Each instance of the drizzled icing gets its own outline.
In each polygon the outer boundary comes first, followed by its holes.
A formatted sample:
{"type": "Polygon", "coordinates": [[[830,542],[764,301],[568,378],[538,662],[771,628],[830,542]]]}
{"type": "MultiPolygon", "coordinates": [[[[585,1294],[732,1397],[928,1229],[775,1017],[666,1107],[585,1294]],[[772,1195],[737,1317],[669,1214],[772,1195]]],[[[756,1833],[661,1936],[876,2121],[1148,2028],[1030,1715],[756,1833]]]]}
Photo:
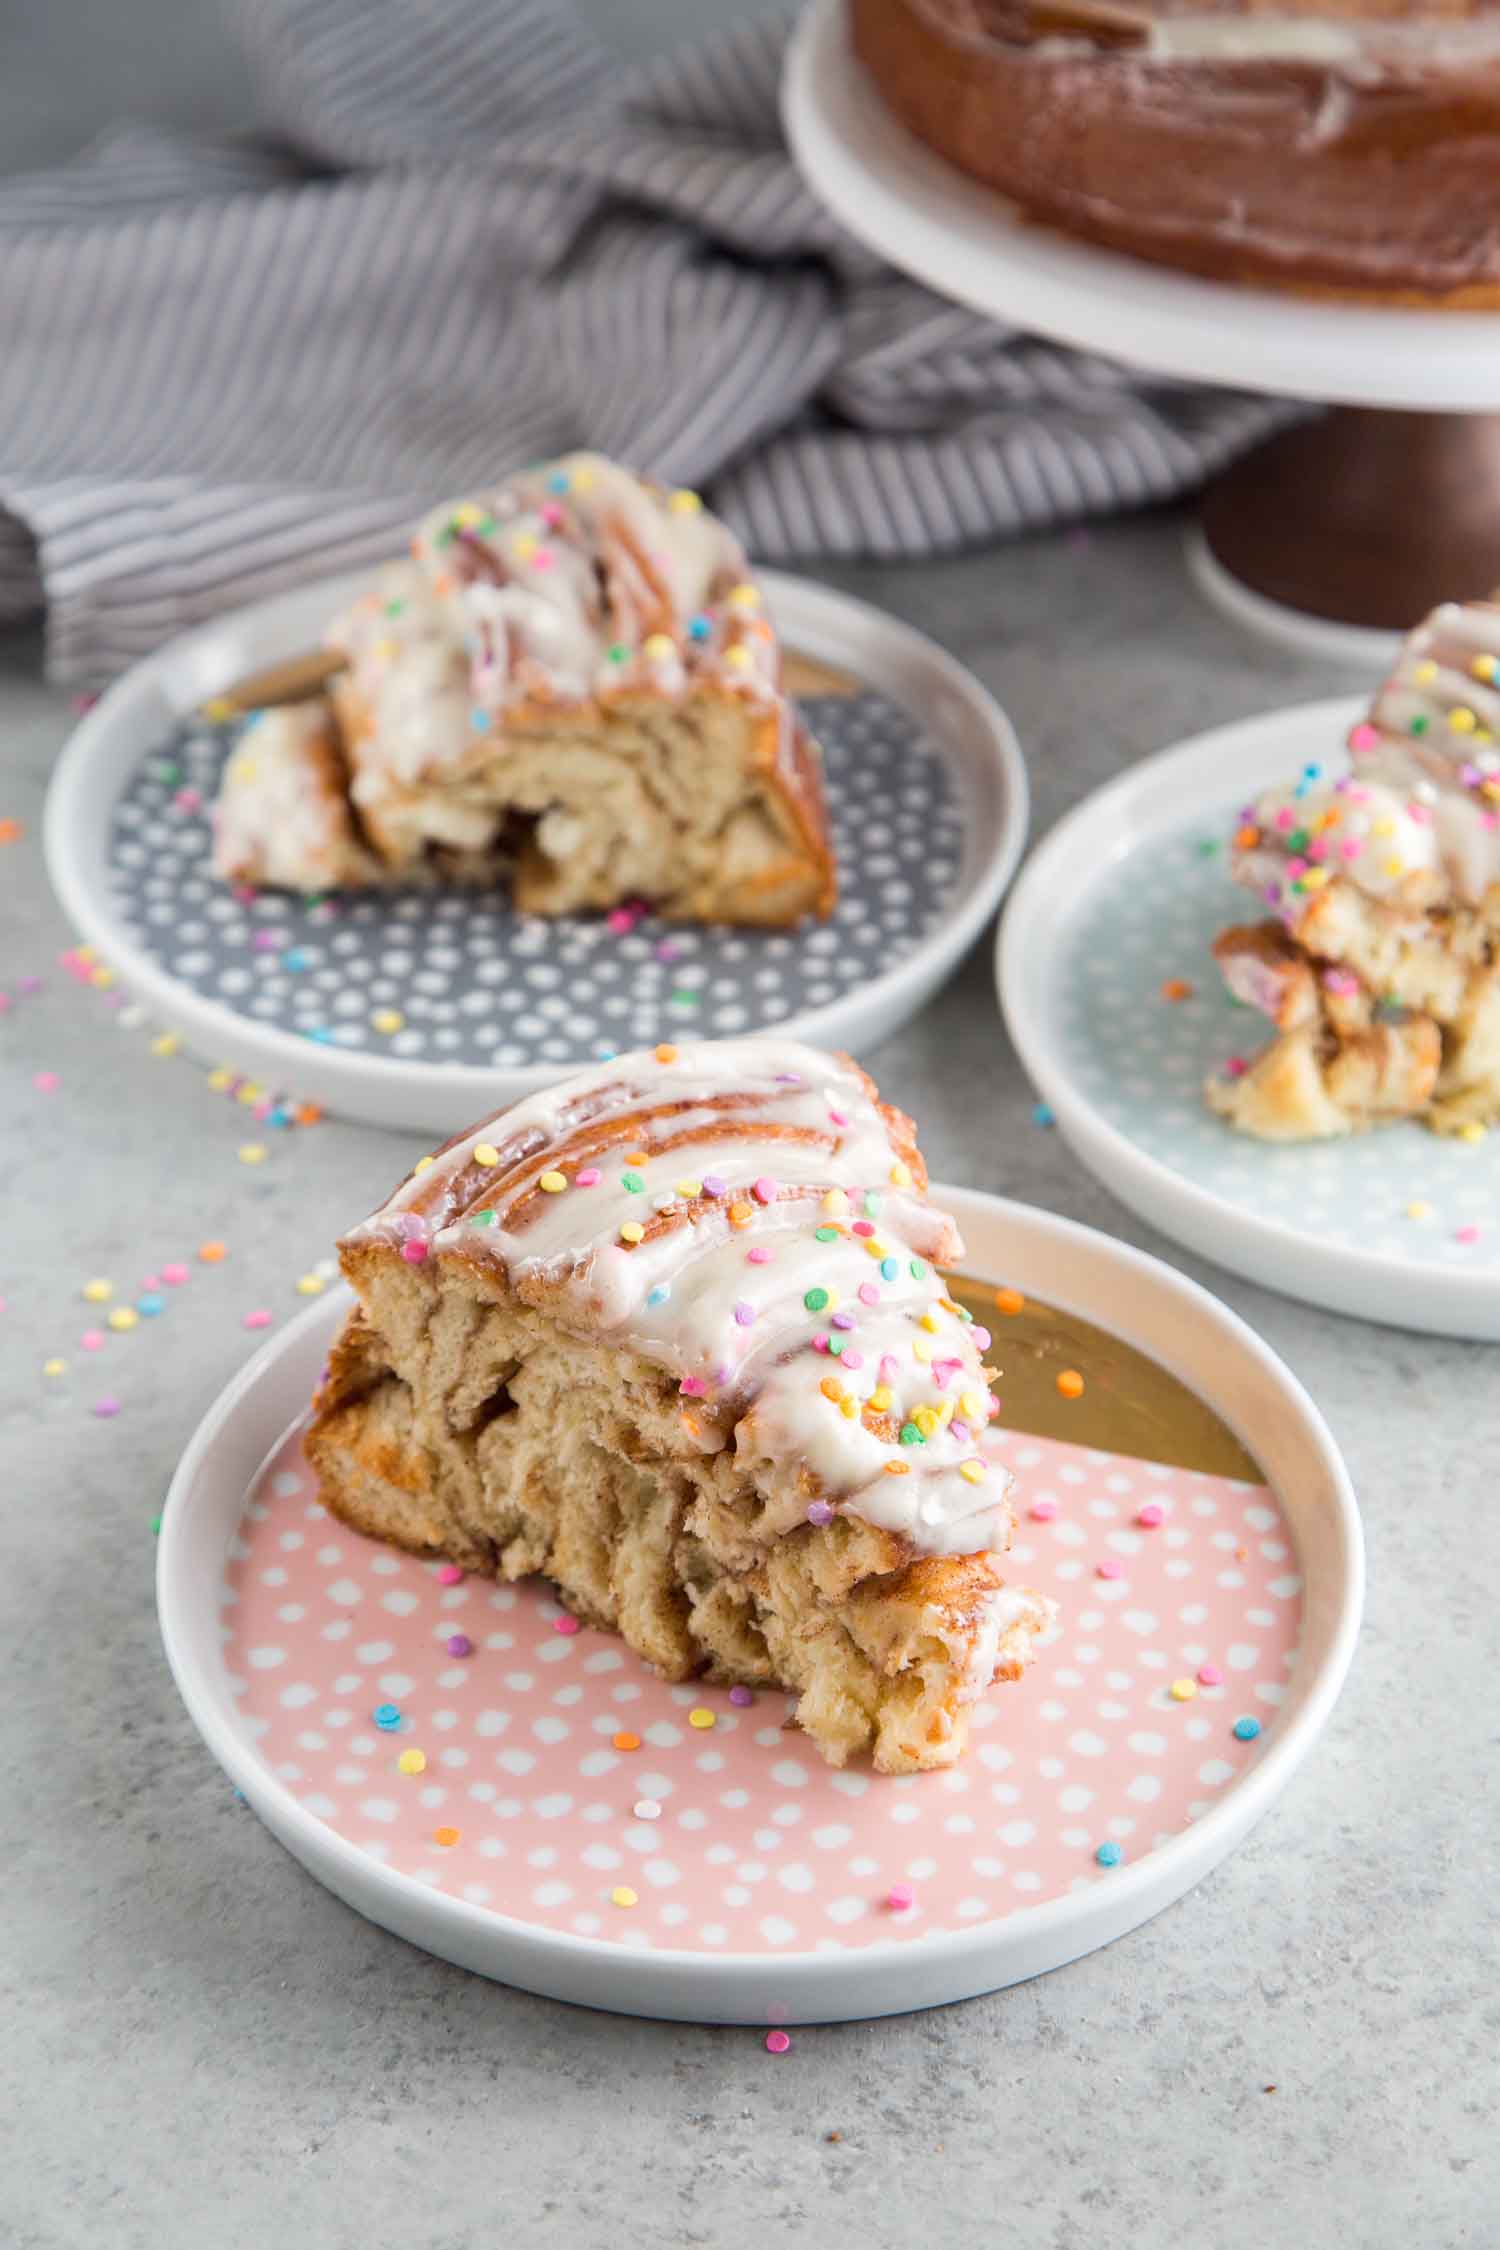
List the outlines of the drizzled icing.
{"type": "Polygon", "coordinates": [[[1415,912],[1454,902],[1478,907],[1489,885],[1500,882],[1500,604],[1444,604],[1411,634],[1369,714],[1349,735],[1352,772],[1334,780],[1309,766],[1297,785],[1267,791],[1248,808],[1236,842],[1235,874],[1294,926],[1316,894],[1338,875],[1383,903],[1415,912]]]}
{"type": "Polygon", "coordinates": [[[597,454],[577,453],[513,478],[493,491],[442,505],[425,519],[412,540],[412,560],[387,567],[371,590],[330,626],[325,639],[349,658],[355,688],[373,718],[369,741],[361,746],[355,798],[373,801],[389,776],[407,784],[494,754],[507,714],[526,702],[568,706],[634,689],[675,700],[705,678],[771,705],[780,704],[778,645],[738,541],[689,491],[665,492],[597,454]]]}
{"type": "MultiPolygon", "coordinates": [[[[426,1161],[351,1239],[395,1242],[418,1263],[432,1256],[501,1264],[519,1294],[543,1297],[563,1326],[632,1350],[678,1380],[689,1434],[708,1453],[733,1444],[741,1458],[804,1466],[814,1481],[814,1508],[846,1509],[932,1555],[1004,1551],[1011,1539],[1010,1475],[985,1442],[995,1404],[980,1357],[989,1340],[948,1297],[934,1265],[962,1254],[952,1220],[926,1202],[921,1167],[902,1120],[879,1105],[867,1078],[845,1059],[792,1043],[754,1040],[667,1048],[620,1057],[527,1098],[426,1161]]],[[[806,1518],[810,1495],[792,1476],[766,1497],[765,1530],[789,1529],[806,1518]]]]}
{"type": "Polygon", "coordinates": [[[329,722],[324,705],[314,702],[251,713],[228,763],[213,815],[215,869],[227,880],[238,881],[250,875],[263,882],[299,889],[344,882],[361,856],[350,838],[342,794],[332,774],[319,766],[329,722]]]}

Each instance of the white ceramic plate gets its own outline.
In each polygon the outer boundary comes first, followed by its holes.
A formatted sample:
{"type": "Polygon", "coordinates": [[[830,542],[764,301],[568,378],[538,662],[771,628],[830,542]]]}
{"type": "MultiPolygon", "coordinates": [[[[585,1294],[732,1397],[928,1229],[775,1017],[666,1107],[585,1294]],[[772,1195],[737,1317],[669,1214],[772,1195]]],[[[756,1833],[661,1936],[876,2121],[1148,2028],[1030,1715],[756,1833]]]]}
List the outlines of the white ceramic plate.
{"type": "Polygon", "coordinates": [[[848,596],[769,571],[760,579],[787,645],[864,683],[869,695],[818,703],[835,829],[842,828],[840,907],[832,923],[785,933],[685,929],[612,935],[599,916],[523,922],[499,898],[355,899],[318,908],[270,896],[239,905],[208,869],[206,818],[155,777],[166,752],[207,800],[222,747],[182,729],[200,703],[235,678],[315,645],[323,624],[360,581],[326,581],[235,614],[169,644],[118,681],[80,723],[61,756],[47,801],[45,840],[49,872],[65,912],[135,993],[203,1059],[367,1122],[443,1133],[612,1050],[677,1036],[739,1035],[757,1029],[862,1052],[919,1010],[975,939],[1000,899],[1024,844],[1028,806],[1024,764],[1006,717],[973,675],[920,633],[848,596]]]}
{"type": "Polygon", "coordinates": [[[1025,1067],[1079,1158],[1129,1206],[1191,1249],[1268,1286],[1339,1312],[1410,1328],[1480,1339],[1500,1339],[1500,1134],[1471,1145],[1402,1122],[1342,1141],[1273,1147],[1237,1133],[1205,1108],[1200,1085],[1230,1058],[1264,1046],[1270,1027],[1227,995],[1208,949],[1220,927],[1255,918],[1255,902],[1229,880],[1224,845],[1245,802],[1311,762],[1342,771],[1344,738],[1363,704],[1340,698],[1280,711],[1214,730],[1145,761],[1077,806],[1032,855],[998,932],[996,972],[1006,1022],[1025,1067]],[[1178,979],[1195,987],[1189,999],[1167,1002],[1161,988],[1178,979]]]}
{"type": "Polygon", "coordinates": [[[812,0],[789,50],[782,98],[787,132],[799,164],[814,190],[852,234],[934,290],[1000,320],[1142,367],[1261,392],[1355,404],[1479,411],[1500,406],[1500,314],[1439,312],[1322,302],[1275,291],[1219,284],[1098,248],[1022,220],[1010,205],[924,148],[889,113],[849,48],[842,0],[812,0]]]}
{"type": "Polygon", "coordinates": [[[711,1687],[667,1688],[608,1635],[565,1633],[542,1586],[443,1585],[432,1568],[359,1539],[321,1515],[294,1430],[344,1302],[321,1300],[257,1356],[208,1413],[183,1458],[165,1508],[157,1572],[161,1630],[178,1687],[209,1749],[269,1827],[321,1882],[376,1922],[467,1968],[565,2000],[658,2017],[768,2024],[871,2016],[953,2001],[1050,1969],[1124,1933],[1174,1901],[1228,1853],[1286,1785],[1328,1717],[1352,1654],[1362,1603],[1362,1535],[1347,1475],[1324,1423],[1296,1380],[1234,1314],[1159,1262],[1048,1214],[972,1192],[937,1190],[967,1237],[966,1273],[1011,1285],[1114,1331],[1186,1382],[1257,1452],[1269,1490],[1016,1436],[1009,1456],[1034,1499],[1048,1479],[1054,1517],[1022,1523],[1017,1566],[1067,1601],[1068,1627],[1024,1682],[987,1699],[961,1766],[930,1777],[831,1772],[779,1723],[784,1699],[762,1692],[748,1710],[711,1687]],[[1168,1684],[1212,1655],[1226,1683],[1174,1701],[1168,1684]],[[1132,1527],[1146,1496],[1166,1507],[1158,1531],[1132,1527]],[[1098,1865],[1099,1839],[1123,1839],[1123,1865],[1098,1865]],[[912,1907],[889,1907],[891,1878],[913,1882],[912,1907]],[[1236,1714],[1261,1715],[1259,1740],[1235,1738],[1236,1714]],[[422,1774],[400,1771],[402,1748],[424,1750],[422,1774]]]}

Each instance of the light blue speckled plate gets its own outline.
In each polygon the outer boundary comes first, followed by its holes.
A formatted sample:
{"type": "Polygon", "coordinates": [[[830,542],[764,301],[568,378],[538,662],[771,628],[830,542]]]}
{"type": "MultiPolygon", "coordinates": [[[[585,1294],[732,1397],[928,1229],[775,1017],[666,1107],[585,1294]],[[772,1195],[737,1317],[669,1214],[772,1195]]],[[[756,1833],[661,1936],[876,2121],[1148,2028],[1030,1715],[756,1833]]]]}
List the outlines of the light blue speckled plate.
{"type": "Polygon", "coordinates": [[[1245,799],[1313,759],[1335,765],[1360,706],[1339,698],[1219,729],[1147,761],[1076,808],[1031,859],[1014,893],[1001,930],[996,964],[1005,1016],[1021,1058],[1076,1153],[1124,1201],[1188,1247],[1284,1292],[1371,1320],[1476,1338],[1500,1339],[1500,1133],[1476,1144],[1440,1139],[1418,1125],[1395,1124],[1340,1142],[1281,1147],[1250,1141],[1206,1110],[1201,1085],[1232,1056],[1254,1054],[1268,1035],[1261,1017],[1229,998],[1208,949],[1227,922],[1254,918],[1254,904],[1230,882],[1223,844],[1245,799]],[[1163,985],[1190,983],[1191,997],[1166,1000],[1163,985]]]}

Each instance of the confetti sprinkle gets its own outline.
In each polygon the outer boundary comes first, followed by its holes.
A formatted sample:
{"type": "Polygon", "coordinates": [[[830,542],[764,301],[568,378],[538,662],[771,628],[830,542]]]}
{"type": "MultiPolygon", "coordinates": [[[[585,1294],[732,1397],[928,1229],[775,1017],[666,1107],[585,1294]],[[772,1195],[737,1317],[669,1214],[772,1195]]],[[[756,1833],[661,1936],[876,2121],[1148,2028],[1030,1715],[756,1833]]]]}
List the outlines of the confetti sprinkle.
{"type": "Polygon", "coordinates": [[[269,1309],[259,1308],[244,1313],[241,1325],[248,1330],[259,1330],[267,1328],[272,1324],[273,1316],[269,1309]]]}
{"type": "Polygon", "coordinates": [[[86,1301],[93,1303],[106,1302],[113,1294],[113,1285],[108,1279],[96,1278],[88,1281],[83,1285],[81,1294],[86,1301]]]}
{"type": "Polygon", "coordinates": [[[402,1716],[399,1707],[393,1703],[386,1702],[375,1707],[371,1715],[375,1725],[384,1731],[392,1731],[400,1727],[402,1716]]]}
{"type": "Polygon", "coordinates": [[[1097,1863],[1102,1867],[1111,1868],[1120,1864],[1124,1855],[1120,1844],[1112,1840],[1108,1840],[1098,1846],[1094,1855],[1097,1863]]]}
{"type": "MultiPolygon", "coordinates": [[[[493,1168],[499,1164],[499,1152],[489,1143],[479,1143],[473,1151],[472,1161],[483,1169],[493,1168]]],[[[425,1168],[419,1163],[418,1169],[425,1168]]]]}
{"type": "Polygon", "coordinates": [[[196,1255],[201,1263],[213,1265],[222,1262],[228,1255],[228,1249],[222,1242],[211,1240],[200,1245],[196,1255]]]}
{"type": "Polygon", "coordinates": [[[1043,1499],[1033,1503],[1028,1512],[1031,1520],[1044,1523],[1054,1520],[1058,1512],[1057,1502],[1051,1500],[1043,1499]]]}
{"type": "Polygon", "coordinates": [[[1007,1316],[1013,1316],[1020,1313],[1026,1302],[1024,1295],[1018,1290],[1011,1288],[1000,1288],[995,1291],[995,1301],[998,1311],[1007,1316]]]}
{"type": "Polygon", "coordinates": [[[403,1775],[414,1776],[426,1770],[427,1762],[425,1752],[414,1747],[404,1750],[398,1757],[397,1768],[403,1775]]]}
{"type": "Polygon", "coordinates": [[[661,1806],[658,1801],[646,1798],[637,1801],[632,1808],[633,1816],[638,1819],[649,1821],[658,1820],[661,1816],[661,1806]]]}
{"type": "Polygon", "coordinates": [[[402,1030],[405,1024],[405,1018],[401,1011],[393,1008],[384,1008],[374,1011],[371,1017],[372,1028],[378,1033],[392,1035],[402,1030]]]}
{"type": "Polygon", "coordinates": [[[91,1353],[103,1349],[107,1341],[104,1331],[96,1329],[85,1330],[79,1340],[80,1348],[91,1353]]]}
{"type": "Polygon", "coordinates": [[[633,1908],[638,1902],[638,1893],[628,1885],[618,1885],[610,1893],[610,1902],[618,1908],[625,1909],[633,1908]]]}
{"type": "Polygon", "coordinates": [[[743,1685],[737,1684],[729,1689],[729,1701],[737,1707],[744,1708],[754,1704],[755,1698],[752,1690],[743,1685]]]}
{"type": "Polygon", "coordinates": [[[1161,1504],[1153,1502],[1145,1505],[1136,1514],[1135,1521],[1141,1526],[1148,1529],[1157,1527],[1165,1520],[1165,1509],[1161,1504]]]}
{"type": "Polygon", "coordinates": [[[568,1183],[564,1174],[554,1170],[549,1170],[541,1175],[538,1181],[538,1187],[544,1193],[551,1195],[562,1193],[567,1189],[568,1183]]]}
{"type": "Polygon", "coordinates": [[[1462,1244],[1471,1244],[1481,1239],[1482,1230],[1478,1224],[1468,1223],[1455,1230],[1454,1240],[1462,1244]]]}
{"type": "Polygon", "coordinates": [[[716,1714],[709,1708],[702,1706],[696,1706],[688,1713],[689,1725],[698,1730],[712,1729],[716,1724],[716,1714]]]}
{"type": "Polygon", "coordinates": [[[1199,1666],[1196,1677],[1203,1686],[1216,1686],[1222,1684],[1224,1675],[1220,1667],[1210,1662],[1199,1666]]]}
{"type": "Polygon", "coordinates": [[[1056,1376],[1056,1388],[1063,1397],[1074,1401],[1083,1394],[1085,1387],[1084,1378],[1077,1370],[1065,1369],[1056,1376]]]}
{"type": "Polygon", "coordinates": [[[622,1225],[619,1230],[620,1239],[628,1245],[636,1245],[644,1239],[645,1227],[638,1222],[631,1221],[622,1225]]]}
{"type": "Polygon", "coordinates": [[[1168,1692],[1174,1701],[1183,1702],[1189,1701],[1196,1697],[1198,1691],[1196,1681],[1189,1677],[1182,1677],[1172,1682],[1168,1692]]]}
{"type": "Polygon", "coordinates": [[[815,1500],[809,1504],[806,1513],[806,1519],[809,1523],[820,1527],[825,1526],[833,1520],[835,1511],[827,1501],[815,1500]]]}
{"type": "Polygon", "coordinates": [[[59,1377],[67,1372],[68,1364],[63,1358],[53,1357],[44,1362],[42,1370],[44,1375],[53,1378],[59,1377]]]}
{"type": "Polygon", "coordinates": [[[118,1332],[127,1332],[138,1326],[139,1316],[134,1308],[127,1306],[120,1306],[112,1309],[107,1316],[107,1326],[118,1332]]]}
{"type": "Polygon", "coordinates": [[[1115,1580],[1124,1576],[1124,1565],[1119,1560],[1108,1558],[1096,1564],[1096,1574],[1100,1579],[1115,1580]]]}
{"type": "Polygon", "coordinates": [[[97,1418],[112,1418],[120,1412],[120,1402],[112,1397],[104,1397],[95,1402],[92,1411],[97,1418]]]}
{"type": "Polygon", "coordinates": [[[1163,1000],[1174,1004],[1184,1002],[1194,997],[1196,988],[1190,981],[1180,978],[1171,978],[1164,981],[1160,989],[1163,1000]]]}
{"type": "Polygon", "coordinates": [[[911,1883],[902,1881],[892,1885],[887,1894],[887,1904],[893,1911],[904,1912],[910,1909],[915,1901],[915,1889],[911,1883]]]}
{"type": "Polygon", "coordinates": [[[321,1276],[311,1272],[301,1276],[296,1283],[297,1292],[305,1296],[314,1296],[321,1293],[326,1286],[321,1276]]]}
{"type": "Polygon", "coordinates": [[[45,1070],[34,1074],[32,1082],[35,1089],[43,1093],[52,1093],[58,1090],[60,1083],[59,1075],[55,1071],[45,1070]]]}
{"type": "Polygon", "coordinates": [[[621,1731],[612,1736],[612,1745],[615,1750],[626,1753],[637,1751],[641,1746],[641,1736],[629,1731],[621,1731]]]}
{"type": "Polygon", "coordinates": [[[466,1575],[462,1567],[450,1562],[445,1562],[439,1566],[435,1574],[438,1583],[448,1587],[462,1582],[466,1575]]]}
{"type": "Polygon", "coordinates": [[[462,1832],[456,1827],[444,1825],[433,1830],[433,1840],[437,1845],[447,1848],[458,1845],[462,1832]]]}
{"type": "Polygon", "coordinates": [[[580,1629],[580,1622],[575,1616],[565,1614],[552,1621],[552,1628],[554,1632],[565,1637],[576,1635],[580,1629]]]}
{"type": "Polygon", "coordinates": [[[767,2051],[772,2054],[778,2055],[786,2053],[791,2048],[791,2040],[789,2034],[783,2030],[773,2029],[766,2034],[764,2044],[767,2051]]]}
{"type": "Polygon", "coordinates": [[[23,822],[12,817],[0,818],[0,845],[12,844],[20,840],[24,832],[23,822]]]}
{"type": "Polygon", "coordinates": [[[254,1166],[264,1162],[268,1153],[264,1144],[251,1143],[241,1145],[237,1151],[238,1160],[243,1164],[254,1166]]]}
{"type": "Polygon", "coordinates": [[[1040,1127],[1049,1128],[1055,1124],[1055,1115],[1051,1107],[1044,1102],[1038,1102],[1032,1108],[1032,1122],[1040,1127]]]}
{"type": "Polygon", "coordinates": [[[472,1654],[473,1644],[468,1635],[461,1633],[456,1633],[448,1638],[445,1644],[448,1655],[456,1659],[464,1659],[472,1654]]]}
{"type": "Polygon", "coordinates": [[[1256,1739],[1262,1731],[1261,1722],[1254,1717],[1246,1716],[1237,1719],[1234,1723],[1232,1733],[1236,1739],[1246,1742],[1256,1739]]]}
{"type": "Polygon", "coordinates": [[[150,1050],[153,1056],[162,1059],[167,1059],[177,1054],[182,1042],[177,1034],[170,1032],[164,1032],[152,1040],[150,1050]]]}

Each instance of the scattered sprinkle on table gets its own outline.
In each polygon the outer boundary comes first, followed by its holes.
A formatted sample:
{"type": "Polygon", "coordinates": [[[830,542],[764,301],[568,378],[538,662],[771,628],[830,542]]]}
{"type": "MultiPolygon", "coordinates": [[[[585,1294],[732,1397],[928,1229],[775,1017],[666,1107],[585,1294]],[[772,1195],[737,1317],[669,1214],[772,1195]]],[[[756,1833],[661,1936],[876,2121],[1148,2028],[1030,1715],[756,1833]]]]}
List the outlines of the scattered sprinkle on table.
{"type": "Polygon", "coordinates": [[[82,1334],[79,1340],[80,1348],[91,1353],[103,1349],[107,1341],[104,1331],[96,1329],[89,1329],[82,1334]]]}
{"type": "Polygon", "coordinates": [[[563,1615],[553,1620],[552,1630],[559,1635],[568,1636],[576,1635],[580,1629],[579,1619],[571,1615],[563,1615]]]}
{"type": "Polygon", "coordinates": [[[166,1059],[176,1055],[180,1048],[181,1040],[175,1033],[165,1032],[152,1039],[150,1052],[157,1058],[166,1059]]]}
{"type": "Polygon", "coordinates": [[[1120,1844],[1112,1840],[1107,1840],[1098,1846],[1094,1856],[1099,1865],[1108,1868],[1117,1866],[1123,1858],[1123,1851],[1120,1844]]]}
{"type": "Polygon", "coordinates": [[[165,1264],[161,1267],[161,1280],[169,1286],[176,1287],[185,1284],[190,1276],[188,1266],[174,1262],[165,1264]]]}
{"type": "Polygon", "coordinates": [[[1051,1107],[1044,1102],[1038,1102],[1032,1108],[1032,1122],[1038,1126],[1045,1128],[1053,1126],[1055,1122],[1055,1115],[1051,1107]]]}
{"type": "Polygon", "coordinates": [[[716,1724],[716,1714],[708,1707],[696,1706],[688,1713],[689,1723],[695,1729],[704,1730],[713,1728],[716,1724]]]}
{"type": "Polygon", "coordinates": [[[321,1293],[326,1285],[321,1276],[314,1273],[308,1273],[301,1276],[296,1283],[297,1293],[307,1296],[314,1296],[321,1293]]]}
{"type": "Polygon", "coordinates": [[[238,1159],[242,1164],[257,1165],[263,1162],[268,1154],[264,1144],[249,1143],[240,1145],[237,1152],[238,1159]]]}
{"type": "Polygon", "coordinates": [[[19,841],[23,833],[23,825],[18,819],[7,817],[0,820],[0,844],[11,844],[19,841]]]}
{"type": "Polygon", "coordinates": [[[118,1332],[127,1332],[138,1326],[139,1316],[133,1307],[119,1306],[112,1309],[107,1316],[107,1326],[118,1332]]]}
{"type": "Polygon", "coordinates": [[[34,1074],[32,1083],[35,1089],[43,1093],[56,1092],[60,1084],[60,1077],[55,1071],[43,1070],[34,1074]]]}
{"type": "Polygon", "coordinates": [[[222,1262],[228,1255],[227,1247],[220,1241],[209,1240],[200,1245],[197,1254],[199,1261],[206,1264],[216,1264],[222,1262]]]}
{"type": "Polygon", "coordinates": [[[641,1737],[631,1731],[622,1731],[614,1734],[612,1738],[612,1745],[615,1750],[622,1752],[631,1752],[641,1749],[641,1737]]]}
{"type": "Polygon", "coordinates": [[[242,1318],[242,1326],[248,1330],[258,1330],[268,1328],[272,1323],[273,1315],[268,1309],[257,1308],[246,1312],[242,1318]]]}
{"type": "Polygon", "coordinates": [[[767,2051],[772,2054],[778,2055],[786,2053],[791,2047],[790,2035],[783,2030],[773,2029],[766,2034],[764,2044],[767,2051]]]}
{"type": "Polygon", "coordinates": [[[1405,1217],[1415,1221],[1431,1218],[1433,1206],[1423,1199],[1414,1199],[1405,1206],[1405,1217]]]}
{"type": "Polygon", "coordinates": [[[105,1419],[112,1418],[120,1413],[120,1402],[112,1397],[100,1398],[94,1405],[93,1412],[96,1417],[105,1419]]]}
{"type": "Polygon", "coordinates": [[[89,1280],[83,1285],[81,1294],[87,1302],[98,1303],[107,1301],[113,1295],[113,1284],[108,1280],[100,1278],[89,1280]]]}
{"type": "Polygon", "coordinates": [[[610,1893],[611,1903],[618,1908],[625,1909],[632,1908],[638,1904],[638,1893],[628,1885],[618,1885],[610,1893]]]}
{"type": "Polygon", "coordinates": [[[1181,1677],[1172,1682],[1169,1691],[1171,1698],[1179,1702],[1185,1702],[1193,1699],[1198,1691],[1196,1681],[1189,1677],[1181,1677]]]}
{"type": "Polygon", "coordinates": [[[1232,1731],[1236,1739],[1246,1742],[1256,1739],[1261,1731],[1261,1722],[1254,1717],[1246,1716],[1235,1720],[1232,1731]]]}
{"type": "Polygon", "coordinates": [[[1195,986],[1188,980],[1174,977],[1164,981],[1161,987],[1161,997],[1168,1003],[1181,1003],[1194,997],[1195,986]]]}
{"type": "Polygon", "coordinates": [[[1481,1239],[1481,1229],[1479,1225],[1474,1223],[1468,1223],[1455,1230],[1454,1240],[1462,1244],[1472,1244],[1481,1239]]]}
{"type": "Polygon", "coordinates": [[[1065,1369],[1056,1376],[1056,1388],[1062,1396],[1074,1401],[1083,1394],[1085,1387],[1084,1378],[1076,1369],[1065,1369]]]}
{"type": "Polygon", "coordinates": [[[43,1374],[49,1377],[59,1377],[67,1372],[68,1363],[63,1358],[53,1357],[43,1363],[43,1374]]]}
{"type": "Polygon", "coordinates": [[[425,1753],[414,1747],[404,1750],[399,1756],[397,1762],[398,1770],[405,1775],[417,1775],[425,1770],[427,1763],[425,1753]]]}

